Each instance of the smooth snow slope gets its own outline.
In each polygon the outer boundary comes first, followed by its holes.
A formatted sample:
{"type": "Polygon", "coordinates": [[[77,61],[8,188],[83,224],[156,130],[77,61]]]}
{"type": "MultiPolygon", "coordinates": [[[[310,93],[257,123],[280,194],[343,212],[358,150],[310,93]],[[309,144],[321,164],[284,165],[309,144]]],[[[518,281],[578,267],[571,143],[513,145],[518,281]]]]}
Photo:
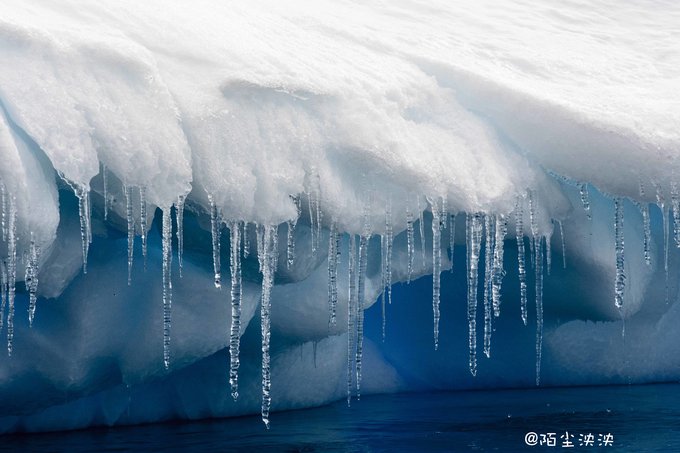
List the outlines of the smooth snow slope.
{"type": "MultiPolygon", "coordinates": [[[[16,328],[12,358],[1,362],[2,430],[37,430],[256,411],[259,398],[257,317],[261,280],[256,224],[278,226],[278,265],[271,297],[274,376],[300,376],[292,356],[299,350],[307,367],[310,354],[302,345],[317,341],[333,354],[318,379],[326,384],[306,393],[291,383],[273,407],[301,407],[340,398],[345,388],[349,234],[374,235],[365,245],[365,306],[375,303],[386,281],[379,237],[394,233],[391,283],[433,273],[440,249],[442,269],[450,268],[449,225],[432,229],[433,215],[458,213],[456,285],[466,285],[464,213],[480,212],[498,221],[508,220],[502,305],[520,319],[515,219],[523,219],[525,236],[545,237],[553,252],[552,276],[545,276],[546,374],[549,383],[620,381],[627,363],[617,345],[620,325],[560,324],[568,320],[614,321],[627,317],[629,325],[670,324],[677,290],[675,242],[680,245],[680,89],[680,7],[672,1],[592,2],[329,2],[112,2],[9,0],[0,10],[0,178],[2,193],[2,266],[5,331],[16,328]],[[222,291],[215,289],[211,222],[246,222],[250,256],[244,257],[241,326],[245,349],[240,407],[222,399],[182,410],[158,402],[196,394],[182,381],[213,362],[230,344],[230,240],[222,235],[222,291]],[[158,206],[166,213],[185,204],[184,263],[180,280],[176,238],[172,281],[174,307],[169,381],[177,390],[157,393],[141,412],[124,419],[119,386],[147,386],[163,377],[163,291],[158,206]],[[600,335],[609,339],[594,355],[613,358],[599,368],[580,363],[581,375],[558,371],[577,361],[571,356],[600,335]],[[128,250],[136,234],[148,243],[148,257],[133,246],[132,286],[126,286],[128,250]],[[335,229],[341,233],[337,277],[326,265],[335,229]],[[79,408],[50,409],[64,393],[91,399],[79,408]],[[337,324],[329,327],[329,279],[337,281],[337,324]],[[612,199],[620,197],[624,222],[616,239],[612,199]],[[625,274],[622,310],[614,307],[614,282],[625,274]],[[39,297],[34,327],[29,329],[24,309],[32,305],[30,293],[39,297]],[[295,221],[295,260],[288,266],[288,233],[295,221]],[[567,270],[560,271],[562,249],[560,221],[565,230],[567,270]],[[416,229],[409,255],[409,220],[416,229]],[[15,280],[17,316],[12,318],[15,280]],[[91,261],[84,276],[83,255],[91,261]]],[[[406,356],[367,341],[367,391],[388,391],[400,388],[528,385],[532,379],[483,377],[467,382],[453,369],[441,385],[431,380],[438,358],[430,358],[431,370],[415,380],[399,365],[406,356]]],[[[633,381],[678,378],[674,364],[647,361],[633,381]]],[[[466,292],[458,293],[444,279],[441,299],[465,306],[466,292]]],[[[534,310],[534,272],[527,247],[529,302],[534,310]]],[[[480,284],[477,330],[482,357],[483,290],[480,284]]],[[[658,326],[658,343],[672,350],[673,333],[658,326]]],[[[226,378],[210,389],[226,399],[230,387],[226,378]]],[[[468,339],[457,348],[465,369],[468,339]]],[[[644,340],[635,354],[649,358],[644,340]]],[[[420,305],[430,311],[431,294],[420,305]]]]}

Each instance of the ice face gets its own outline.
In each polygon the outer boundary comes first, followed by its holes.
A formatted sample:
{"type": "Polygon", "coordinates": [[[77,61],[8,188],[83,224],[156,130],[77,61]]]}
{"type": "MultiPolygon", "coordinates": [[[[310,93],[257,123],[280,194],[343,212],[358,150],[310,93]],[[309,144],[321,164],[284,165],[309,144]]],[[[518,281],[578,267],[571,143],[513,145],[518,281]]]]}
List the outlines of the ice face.
{"type": "MultiPolygon", "coordinates": [[[[605,1],[589,4],[499,5],[495,2],[356,4],[257,1],[242,5],[125,0],[105,6],[78,0],[58,1],[8,1],[0,18],[0,150],[2,325],[13,360],[0,363],[0,396],[8,403],[0,414],[0,430],[8,431],[156,420],[179,416],[222,415],[259,411],[268,424],[271,409],[310,405],[361,392],[544,383],[598,382],[628,373],[637,381],[676,376],[667,360],[629,371],[624,352],[645,358],[645,328],[674,325],[677,284],[673,279],[679,233],[680,114],[677,79],[680,8],[672,4],[657,8],[632,2],[613,9],[605,1]],[[601,345],[590,353],[611,358],[598,366],[581,363],[581,374],[559,372],[587,339],[608,338],[611,330],[569,320],[620,322],[624,319],[635,346],[601,345]],[[158,404],[164,389],[140,396],[155,379],[177,387],[178,405],[158,404]],[[216,374],[215,383],[198,390],[186,383],[207,367],[216,374]],[[143,403],[126,418],[122,394],[128,386],[143,403]],[[378,341],[372,336],[371,307],[383,292],[378,341]],[[50,405],[62,391],[84,404],[50,405]],[[504,362],[516,358],[526,372],[504,373],[504,362]],[[452,323],[467,336],[453,346],[452,323]],[[477,360],[477,337],[489,359],[477,360]],[[279,375],[308,388],[277,383],[279,375]],[[41,386],[21,386],[22,378],[38,380],[41,386]],[[450,213],[460,213],[458,237],[450,213]],[[551,266],[553,253],[561,256],[562,266],[551,266]],[[427,341],[413,332],[416,327],[428,333],[427,341]],[[259,304],[260,322],[250,322],[259,304]]],[[[657,356],[673,348],[673,328],[648,337],[663,345],[657,356]]]]}

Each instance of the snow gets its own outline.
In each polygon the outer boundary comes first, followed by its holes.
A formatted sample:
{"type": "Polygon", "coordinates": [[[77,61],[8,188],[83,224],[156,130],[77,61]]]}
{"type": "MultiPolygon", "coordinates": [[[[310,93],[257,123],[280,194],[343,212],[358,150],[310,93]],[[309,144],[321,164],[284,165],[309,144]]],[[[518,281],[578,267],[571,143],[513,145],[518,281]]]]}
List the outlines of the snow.
{"type": "Polygon", "coordinates": [[[460,388],[544,384],[603,383],[627,373],[637,382],[680,378],[677,365],[662,358],[674,350],[672,325],[677,313],[677,248],[671,245],[670,221],[677,239],[677,176],[680,172],[680,7],[671,1],[519,2],[371,1],[308,1],[231,3],[122,0],[105,5],[81,0],[9,0],[0,17],[0,181],[3,191],[3,267],[17,262],[16,308],[12,359],[0,360],[0,431],[41,430],[243,413],[272,410],[318,404],[343,397],[346,391],[378,392],[418,388],[460,388]],[[384,291],[386,328],[373,336],[370,309],[384,291]],[[476,354],[478,302],[485,308],[485,357],[476,354]],[[16,261],[8,230],[10,199],[16,200],[16,261]],[[260,334],[266,343],[266,374],[259,376],[260,334]],[[454,229],[447,220],[456,213],[468,219],[468,228],[454,229]],[[202,390],[191,383],[200,372],[215,378],[202,390]],[[30,293],[38,294],[33,327],[29,328],[30,293]],[[637,370],[622,358],[628,351],[643,362],[637,370]],[[627,345],[618,343],[625,319],[627,345]],[[569,363],[579,363],[578,371],[566,373],[569,363]],[[552,254],[567,267],[550,265],[552,254]],[[587,350],[587,361],[572,357],[587,350]]]}

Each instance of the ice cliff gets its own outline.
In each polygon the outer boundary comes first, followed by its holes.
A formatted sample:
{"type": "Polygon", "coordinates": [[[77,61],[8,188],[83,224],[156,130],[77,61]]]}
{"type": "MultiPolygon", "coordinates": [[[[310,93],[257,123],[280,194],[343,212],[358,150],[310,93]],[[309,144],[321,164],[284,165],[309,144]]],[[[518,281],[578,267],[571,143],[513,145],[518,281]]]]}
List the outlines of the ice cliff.
{"type": "Polygon", "coordinates": [[[166,2],[5,1],[0,8],[0,150],[2,331],[8,346],[0,361],[0,432],[36,431],[261,412],[267,426],[270,410],[311,406],[364,393],[406,390],[639,382],[679,379],[677,277],[680,261],[680,7],[672,1],[473,2],[415,1],[166,2]]]}

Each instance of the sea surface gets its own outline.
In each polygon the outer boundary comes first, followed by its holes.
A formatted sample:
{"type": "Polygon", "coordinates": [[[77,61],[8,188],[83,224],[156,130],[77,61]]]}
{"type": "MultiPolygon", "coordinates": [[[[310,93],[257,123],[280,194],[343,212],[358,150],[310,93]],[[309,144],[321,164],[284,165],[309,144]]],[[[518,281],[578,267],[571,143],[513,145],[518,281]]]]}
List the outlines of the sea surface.
{"type": "Polygon", "coordinates": [[[170,451],[228,452],[232,451],[333,452],[519,451],[658,452],[680,452],[680,384],[657,384],[647,385],[424,393],[366,396],[347,407],[345,400],[321,408],[273,413],[271,430],[266,430],[258,416],[251,417],[87,430],[59,433],[25,434],[0,437],[0,450],[22,452],[147,452],[170,451]]]}

